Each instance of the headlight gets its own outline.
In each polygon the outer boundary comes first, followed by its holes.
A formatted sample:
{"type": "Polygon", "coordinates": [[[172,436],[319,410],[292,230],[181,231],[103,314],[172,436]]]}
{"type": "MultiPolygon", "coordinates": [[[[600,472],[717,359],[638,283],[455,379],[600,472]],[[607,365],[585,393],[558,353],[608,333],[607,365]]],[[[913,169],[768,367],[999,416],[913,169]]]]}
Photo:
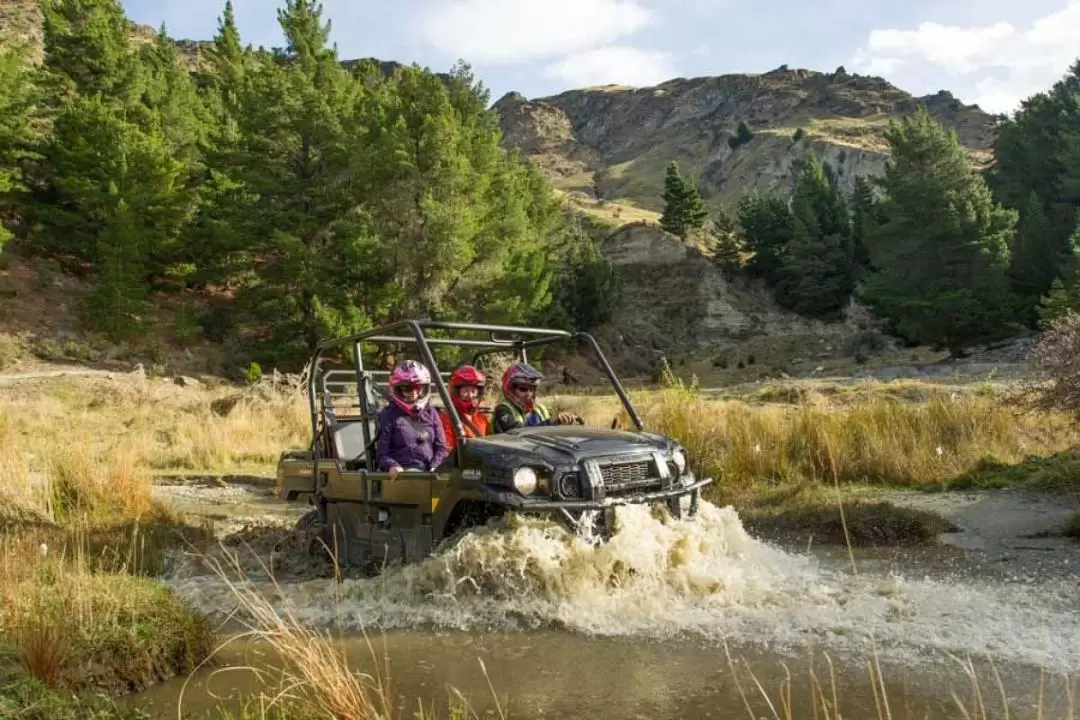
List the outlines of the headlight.
{"type": "Polygon", "coordinates": [[[513,482],[516,489],[524,495],[532,494],[537,489],[538,479],[536,473],[532,468],[527,467],[523,467],[516,470],[513,477],[513,482]]]}
{"type": "Polygon", "coordinates": [[[686,453],[680,449],[674,451],[672,455],[672,459],[680,475],[686,471],[687,464],[686,453]]]}

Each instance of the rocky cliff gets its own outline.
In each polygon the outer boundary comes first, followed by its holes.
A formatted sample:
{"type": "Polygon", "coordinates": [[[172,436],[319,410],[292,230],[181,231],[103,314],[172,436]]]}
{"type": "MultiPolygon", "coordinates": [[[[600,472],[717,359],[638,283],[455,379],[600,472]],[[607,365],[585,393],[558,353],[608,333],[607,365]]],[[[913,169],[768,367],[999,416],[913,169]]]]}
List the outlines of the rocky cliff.
{"type": "Polygon", "coordinates": [[[921,103],[937,118],[955,128],[976,166],[989,161],[995,118],[974,106],[965,106],[945,91],[919,99],[879,78],[849,74],[841,68],[832,73],[782,68],[761,75],[737,74],[690,79],[675,79],[652,88],[602,87],[570,91],[532,101],[512,92],[496,102],[507,146],[516,147],[539,164],[559,188],[577,196],[659,211],[665,164],[674,159],[693,177],[712,208],[728,207],[750,188],[791,188],[792,171],[811,148],[833,166],[844,189],[850,192],[857,174],[881,174],[886,156],[884,134],[890,120],[910,113],[921,103]],[[752,130],[754,137],[744,144],[731,143],[741,122],[752,130]]]}

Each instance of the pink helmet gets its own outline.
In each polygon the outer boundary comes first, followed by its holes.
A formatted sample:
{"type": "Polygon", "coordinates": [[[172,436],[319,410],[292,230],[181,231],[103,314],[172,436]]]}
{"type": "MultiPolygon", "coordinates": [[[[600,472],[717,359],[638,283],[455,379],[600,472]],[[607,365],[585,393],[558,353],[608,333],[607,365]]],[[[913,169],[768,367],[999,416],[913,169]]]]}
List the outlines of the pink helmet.
{"type": "Polygon", "coordinates": [[[430,373],[424,365],[414,360],[405,360],[396,365],[390,375],[389,383],[393,402],[406,413],[415,414],[423,410],[427,405],[430,397],[431,377],[430,373]],[[415,402],[407,401],[401,394],[402,388],[411,386],[419,386],[420,394],[415,402]]]}

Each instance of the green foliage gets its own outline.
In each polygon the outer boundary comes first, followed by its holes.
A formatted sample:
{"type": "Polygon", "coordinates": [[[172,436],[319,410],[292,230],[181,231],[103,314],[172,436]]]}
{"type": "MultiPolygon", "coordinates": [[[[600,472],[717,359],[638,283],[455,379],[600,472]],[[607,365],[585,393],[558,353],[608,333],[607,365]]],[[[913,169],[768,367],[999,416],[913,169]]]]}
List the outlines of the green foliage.
{"type": "Polygon", "coordinates": [[[714,216],[711,231],[714,242],[714,262],[727,277],[732,277],[742,270],[744,262],[743,258],[746,251],[746,246],[733,221],[727,214],[721,211],[714,216]]]}
{"type": "Polygon", "coordinates": [[[1019,301],[1019,311],[1027,324],[1034,325],[1035,305],[1039,299],[1047,294],[1064,267],[1065,254],[1055,241],[1042,201],[1033,190],[1019,215],[1017,230],[1011,246],[1011,261],[1008,274],[1013,290],[1019,301]]]}
{"type": "Polygon", "coordinates": [[[811,151],[797,180],[792,206],[793,232],[779,272],[777,287],[777,299],[782,305],[805,315],[827,317],[835,315],[847,302],[854,287],[854,257],[850,221],[845,202],[835,185],[835,180],[817,156],[811,151]]]}
{"type": "Polygon", "coordinates": [[[1039,298],[1039,304],[1036,310],[1037,326],[1044,330],[1052,326],[1054,321],[1072,312],[1080,311],[1080,211],[1078,211],[1077,226],[1068,241],[1067,257],[1062,263],[1058,276],[1054,278],[1048,291],[1039,298]]]}
{"type": "Polygon", "coordinates": [[[737,127],[736,134],[728,139],[729,147],[734,150],[741,146],[750,142],[753,138],[754,134],[745,121],[740,121],[737,127]]]}
{"type": "Polygon", "coordinates": [[[568,315],[574,329],[584,331],[591,331],[609,320],[622,303],[622,286],[620,277],[610,262],[604,258],[592,242],[583,242],[572,254],[563,272],[563,277],[558,285],[558,302],[568,315]]]}
{"type": "Polygon", "coordinates": [[[35,93],[31,75],[26,65],[24,48],[7,46],[0,48],[0,252],[12,236],[8,226],[16,223],[16,212],[25,189],[21,181],[20,164],[31,155],[34,133],[30,122],[32,114],[35,93]]]}
{"type": "Polygon", "coordinates": [[[871,261],[877,270],[868,279],[863,297],[877,312],[891,321],[895,330],[909,340],[946,348],[958,355],[967,343],[1001,333],[1007,316],[1007,285],[1005,273],[1009,260],[1008,241],[1015,229],[1016,213],[995,203],[985,182],[971,171],[954,133],[938,123],[922,108],[915,115],[891,124],[886,136],[892,150],[881,185],[887,194],[880,209],[884,222],[869,233],[867,243],[871,261]]]}
{"type": "Polygon", "coordinates": [[[874,194],[872,182],[863,175],[858,175],[855,180],[853,192],[850,200],[852,245],[857,275],[871,268],[869,255],[866,244],[866,239],[869,234],[884,221],[881,211],[881,206],[874,194]]]}
{"type": "Polygon", "coordinates": [[[499,146],[499,125],[487,92],[462,62],[442,78],[413,65],[385,78],[370,61],[346,70],[337,59],[319,1],[287,0],[277,12],[284,46],[268,51],[243,46],[231,3],[226,1],[215,40],[198,72],[189,72],[163,29],[153,42],[133,48],[126,19],[116,0],[50,0],[46,9],[44,61],[35,79],[44,99],[31,119],[33,86],[6,54],[0,62],[0,124],[0,153],[0,210],[6,219],[21,180],[31,189],[18,209],[32,249],[95,281],[84,311],[85,322],[116,340],[141,333],[150,296],[185,288],[208,292],[202,312],[189,308],[179,333],[190,339],[200,334],[216,342],[229,339],[257,362],[296,367],[322,338],[416,315],[498,322],[536,321],[556,306],[556,273],[567,273],[600,299],[577,319],[590,324],[610,315],[613,291],[610,267],[579,253],[580,237],[569,234],[558,202],[542,174],[499,146]],[[40,157],[21,177],[17,161],[32,151],[40,157]],[[48,135],[32,142],[28,127],[49,127],[48,135]]]}
{"type": "Polygon", "coordinates": [[[675,161],[671,161],[667,166],[664,187],[663,198],[665,205],[660,223],[664,230],[685,239],[693,232],[703,228],[708,218],[708,211],[692,179],[683,178],[675,161]]]}
{"type": "Polygon", "coordinates": [[[262,368],[258,362],[252,361],[249,365],[245,373],[245,381],[250,385],[254,385],[260,382],[263,376],[262,368]]]}
{"type": "Polygon", "coordinates": [[[803,139],[806,135],[805,129],[799,126],[793,134],[792,141],[796,143],[803,139]]]}
{"type": "Polygon", "coordinates": [[[1017,257],[1009,273],[1021,303],[1022,318],[1031,324],[1034,320],[1034,309],[1039,297],[1047,293],[1054,278],[1059,276],[1062,263],[1069,262],[1068,240],[1075,226],[1077,208],[1080,204],[1080,59],[1049,91],[1038,93],[1024,101],[1015,116],[1002,120],[994,145],[995,162],[987,177],[998,201],[1020,212],[1021,220],[1016,247],[1017,257]],[[1040,202],[1037,212],[1032,197],[1040,202]]]}
{"type": "Polygon", "coordinates": [[[774,194],[764,194],[755,189],[741,198],[737,206],[736,215],[747,248],[753,255],[746,267],[751,274],[765,278],[767,282],[774,283],[779,279],[785,253],[794,233],[794,221],[787,205],[782,198],[774,194]]]}

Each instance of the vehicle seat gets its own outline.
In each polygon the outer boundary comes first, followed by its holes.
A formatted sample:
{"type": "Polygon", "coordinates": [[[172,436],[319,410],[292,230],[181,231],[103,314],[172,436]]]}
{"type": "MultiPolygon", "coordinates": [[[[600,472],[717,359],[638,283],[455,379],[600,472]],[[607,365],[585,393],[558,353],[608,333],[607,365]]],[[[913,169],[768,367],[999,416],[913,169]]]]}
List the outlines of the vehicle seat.
{"type": "Polygon", "coordinates": [[[327,404],[324,412],[327,426],[333,439],[336,457],[340,460],[344,470],[355,470],[375,467],[375,450],[378,433],[377,414],[381,406],[376,401],[372,379],[366,372],[360,375],[360,393],[364,407],[359,415],[353,415],[339,418],[327,404]],[[370,441],[365,447],[364,438],[364,428],[366,424],[370,441]]]}

